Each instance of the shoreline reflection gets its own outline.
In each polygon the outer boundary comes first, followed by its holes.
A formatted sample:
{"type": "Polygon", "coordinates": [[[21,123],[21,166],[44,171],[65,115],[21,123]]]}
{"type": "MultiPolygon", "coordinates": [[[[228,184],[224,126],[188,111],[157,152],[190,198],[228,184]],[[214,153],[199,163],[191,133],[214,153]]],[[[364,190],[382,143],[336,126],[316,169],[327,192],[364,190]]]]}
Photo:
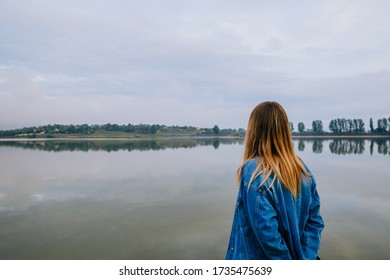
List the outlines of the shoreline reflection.
{"type": "MultiPolygon", "coordinates": [[[[0,141],[0,147],[8,147],[37,150],[51,152],[69,152],[78,151],[82,152],[97,151],[115,152],[120,151],[155,151],[169,149],[178,149],[183,148],[187,149],[194,148],[201,146],[212,146],[217,149],[222,145],[241,145],[245,142],[243,138],[218,138],[202,139],[186,138],[184,139],[170,139],[148,140],[92,140],[88,139],[72,140],[14,140],[0,141]]],[[[365,151],[366,142],[369,142],[369,152],[371,156],[375,153],[385,155],[390,155],[390,139],[338,139],[305,139],[293,140],[297,145],[298,151],[304,152],[308,144],[311,144],[311,149],[313,153],[320,154],[324,152],[325,142],[329,142],[329,151],[333,154],[341,155],[356,154],[363,154],[365,151]]]]}
{"type": "Polygon", "coordinates": [[[243,138],[230,139],[212,138],[210,139],[172,139],[150,140],[79,140],[42,140],[36,141],[26,140],[4,141],[0,141],[0,147],[8,147],[37,150],[51,152],[69,152],[78,151],[82,152],[95,151],[115,152],[120,151],[146,151],[153,150],[155,151],[168,149],[191,148],[195,148],[201,146],[213,146],[216,150],[221,145],[243,144],[243,138]]]}
{"type": "Polygon", "coordinates": [[[307,144],[312,142],[312,153],[319,154],[323,153],[324,147],[324,142],[329,142],[329,151],[333,154],[341,155],[358,154],[362,154],[365,152],[365,148],[366,142],[369,142],[369,149],[370,155],[373,155],[375,152],[379,154],[386,155],[390,155],[390,139],[336,139],[314,139],[302,139],[293,142],[297,144],[298,151],[304,152],[307,144]],[[375,146],[377,147],[375,150],[375,146]]]}

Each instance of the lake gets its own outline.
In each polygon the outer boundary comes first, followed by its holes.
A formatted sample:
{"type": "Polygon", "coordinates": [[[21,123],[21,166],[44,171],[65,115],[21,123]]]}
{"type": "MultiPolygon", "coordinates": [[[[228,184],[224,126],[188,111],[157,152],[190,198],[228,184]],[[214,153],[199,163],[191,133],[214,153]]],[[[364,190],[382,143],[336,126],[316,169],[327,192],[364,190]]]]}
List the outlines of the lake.
{"type": "MultiPolygon", "coordinates": [[[[238,189],[235,183],[235,172],[242,159],[243,139],[189,139],[137,141],[108,140],[48,140],[0,141],[0,259],[143,259],[156,259],[201,260],[224,259],[228,241],[236,196],[238,189]]],[[[315,175],[322,204],[321,210],[325,223],[320,254],[323,259],[390,259],[390,182],[389,178],[390,156],[390,139],[294,139],[294,147],[297,153],[307,164],[315,175]]]]}

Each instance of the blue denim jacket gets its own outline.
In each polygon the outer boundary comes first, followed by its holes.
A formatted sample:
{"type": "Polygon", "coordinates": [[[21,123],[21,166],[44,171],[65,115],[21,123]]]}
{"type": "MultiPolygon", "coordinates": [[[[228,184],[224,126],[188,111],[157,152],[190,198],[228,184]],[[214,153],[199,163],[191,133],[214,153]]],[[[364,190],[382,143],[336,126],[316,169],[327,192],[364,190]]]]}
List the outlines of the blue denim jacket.
{"type": "Polygon", "coordinates": [[[271,186],[274,177],[273,173],[263,185],[259,187],[264,178],[261,174],[248,186],[250,179],[258,164],[258,159],[252,159],[245,164],[242,171],[241,181],[236,203],[232,227],[226,259],[317,259],[320,247],[321,233],[324,227],[323,219],[320,214],[320,202],[315,180],[310,171],[306,168],[310,176],[309,179],[302,175],[301,190],[296,199],[292,195],[276,178],[271,186]]]}

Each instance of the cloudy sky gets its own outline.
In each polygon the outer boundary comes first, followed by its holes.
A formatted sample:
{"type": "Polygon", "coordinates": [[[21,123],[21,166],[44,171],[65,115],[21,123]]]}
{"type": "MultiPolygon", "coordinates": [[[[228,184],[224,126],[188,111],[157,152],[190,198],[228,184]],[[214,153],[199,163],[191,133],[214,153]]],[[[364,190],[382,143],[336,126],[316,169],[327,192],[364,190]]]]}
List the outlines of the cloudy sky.
{"type": "Polygon", "coordinates": [[[0,129],[7,129],[55,123],[68,124],[140,123],[210,127],[216,124],[223,128],[246,128],[248,117],[254,106],[265,100],[275,100],[284,106],[295,128],[300,121],[311,127],[311,121],[319,119],[325,123],[334,118],[363,118],[368,129],[368,118],[376,119],[390,116],[390,0],[303,0],[299,1],[225,0],[89,0],[0,0],[0,129]]]}

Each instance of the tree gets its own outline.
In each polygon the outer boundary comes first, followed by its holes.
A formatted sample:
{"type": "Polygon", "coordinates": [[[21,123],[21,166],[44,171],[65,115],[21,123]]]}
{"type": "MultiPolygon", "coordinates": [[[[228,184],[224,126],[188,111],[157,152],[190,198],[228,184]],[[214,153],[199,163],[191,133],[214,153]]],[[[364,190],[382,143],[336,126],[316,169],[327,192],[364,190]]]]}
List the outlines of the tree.
{"type": "Polygon", "coordinates": [[[349,120],[346,120],[346,131],[348,132],[352,132],[354,129],[354,124],[352,120],[351,119],[347,119],[349,120]]]}
{"type": "Polygon", "coordinates": [[[329,129],[331,132],[336,133],[338,132],[337,125],[337,121],[335,120],[331,120],[329,124],[329,129]]]}
{"type": "Polygon", "coordinates": [[[213,130],[214,134],[218,134],[220,129],[219,128],[216,124],[213,128],[213,130]]]}
{"type": "Polygon", "coordinates": [[[312,128],[314,133],[323,133],[323,125],[321,120],[314,120],[312,123],[312,128]]]}
{"type": "Polygon", "coordinates": [[[377,127],[377,132],[382,133],[383,133],[387,131],[388,123],[388,119],[386,118],[381,118],[383,119],[378,119],[377,122],[378,126],[377,127]]]}
{"type": "Polygon", "coordinates": [[[357,119],[357,132],[362,133],[366,132],[365,131],[364,125],[365,125],[363,120],[361,119],[357,119]]]}
{"type": "Polygon", "coordinates": [[[331,120],[329,124],[329,130],[332,132],[337,134],[342,133],[362,133],[365,131],[364,127],[364,123],[362,119],[347,119],[343,118],[343,119],[338,118],[338,119],[331,120]]]}
{"type": "MultiPolygon", "coordinates": [[[[343,120],[344,119],[334,119],[333,121],[332,119],[329,125],[329,130],[334,133],[338,133],[336,134],[343,132],[344,127],[343,120]]],[[[345,122],[345,119],[344,120],[345,122]]]]}
{"type": "Polygon", "coordinates": [[[293,123],[291,122],[289,122],[290,129],[290,133],[293,132],[294,128],[293,123]]]}
{"type": "Polygon", "coordinates": [[[340,122],[341,132],[346,132],[347,130],[347,123],[345,118],[341,119],[340,122]]]}
{"type": "Polygon", "coordinates": [[[124,125],[123,131],[126,132],[134,132],[135,130],[134,125],[133,125],[129,123],[129,125],[128,123],[125,127],[124,125]]]}
{"type": "Polygon", "coordinates": [[[302,134],[305,130],[305,126],[303,122],[299,122],[298,125],[298,131],[302,134]]]}
{"type": "Polygon", "coordinates": [[[388,123],[387,118],[383,118],[383,121],[384,131],[387,131],[388,123]]]}
{"type": "Polygon", "coordinates": [[[377,132],[381,133],[384,132],[385,132],[385,125],[383,121],[385,119],[378,119],[377,122],[377,132]]]}
{"type": "Polygon", "coordinates": [[[371,117],[370,120],[370,128],[372,134],[374,132],[373,121],[371,117]]]}
{"type": "Polygon", "coordinates": [[[156,134],[160,128],[160,125],[157,125],[155,124],[151,126],[150,131],[152,134],[156,134]]]}

